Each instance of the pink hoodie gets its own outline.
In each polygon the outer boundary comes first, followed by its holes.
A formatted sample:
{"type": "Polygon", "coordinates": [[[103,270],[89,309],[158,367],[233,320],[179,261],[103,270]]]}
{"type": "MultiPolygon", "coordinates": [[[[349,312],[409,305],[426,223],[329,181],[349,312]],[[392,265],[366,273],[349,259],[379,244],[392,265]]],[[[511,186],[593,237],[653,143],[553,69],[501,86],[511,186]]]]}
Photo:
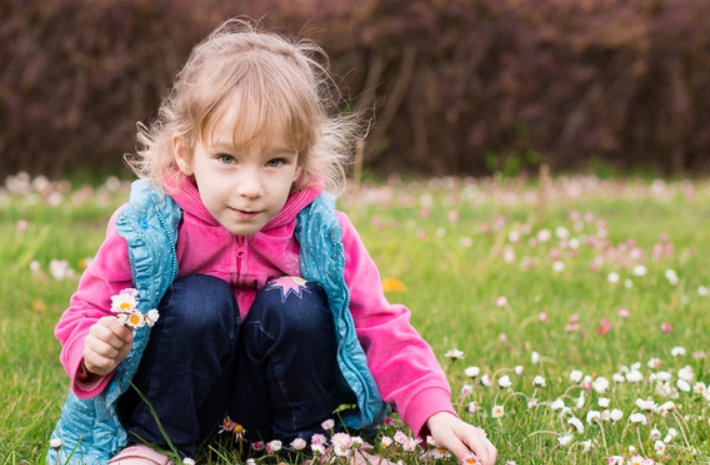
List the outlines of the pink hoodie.
{"type": "MultiPolygon", "coordinates": [[[[345,279],[351,294],[350,308],[359,339],[367,355],[368,364],[385,402],[390,403],[417,435],[424,435],[426,420],[435,413],[445,411],[454,414],[448,382],[432,350],[411,325],[409,309],[401,305],[391,304],[385,298],[379,273],[353,225],[343,212],[336,213],[343,231],[343,244],[346,258],[345,279]]],[[[195,187],[186,183],[178,194],[171,195],[184,212],[177,241],[178,277],[198,273],[219,277],[232,285],[243,319],[248,312],[258,289],[274,278],[287,275],[300,276],[299,245],[294,236],[297,214],[320,193],[320,189],[306,189],[292,194],[279,214],[260,231],[252,236],[234,236],[219,224],[205,208],[195,187]]],[[[82,366],[84,343],[90,327],[103,316],[110,316],[111,296],[132,285],[126,241],[116,232],[115,221],[119,208],[110,220],[105,241],[81,278],[78,288],[55,329],[55,335],[62,345],[60,360],[72,381],[73,391],[81,398],[96,396],[107,385],[108,377],[89,386],[82,382],[82,366]]]]}

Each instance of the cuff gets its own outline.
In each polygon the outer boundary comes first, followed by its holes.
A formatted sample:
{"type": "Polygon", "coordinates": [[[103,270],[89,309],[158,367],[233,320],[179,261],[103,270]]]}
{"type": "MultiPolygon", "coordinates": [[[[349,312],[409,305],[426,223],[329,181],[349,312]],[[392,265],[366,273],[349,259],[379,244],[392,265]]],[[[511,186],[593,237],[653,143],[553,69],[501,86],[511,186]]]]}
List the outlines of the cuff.
{"type": "Polygon", "coordinates": [[[436,388],[431,388],[423,391],[418,394],[411,399],[405,412],[401,414],[404,422],[410,427],[417,437],[425,439],[429,432],[426,422],[433,414],[441,412],[447,412],[452,414],[457,417],[458,416],[451,402],[451,395],[448,390],[436,388]]]}
{"type": "Polygon", "coordinates": [[[83,360],[82,360],[74,377],[73,390],[78,397],[83,398],[92,397],[100,392],[108,381],[108,377],[94,374],[88,371],[85,366],[83,360]]]}

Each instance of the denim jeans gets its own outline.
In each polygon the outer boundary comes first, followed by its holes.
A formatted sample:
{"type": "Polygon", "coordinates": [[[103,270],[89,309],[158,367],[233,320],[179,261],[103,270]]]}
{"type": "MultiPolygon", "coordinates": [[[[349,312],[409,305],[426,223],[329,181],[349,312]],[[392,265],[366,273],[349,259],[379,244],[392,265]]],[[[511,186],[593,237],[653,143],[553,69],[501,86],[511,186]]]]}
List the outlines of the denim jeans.
{"type": "MultiPolygon", "coordinates": [[[[227,415],[246,429],[246,436],[249,441],[280,439],[286,444],[298,437],[308,440],[314,433],[323,433],[320,423],[329,418],[340,403],[336,390],[337,363],[334,323],[325,292],[319,285],[309,282],[298,285],[278,285],[286,277],[268,284],[258,292],[245,320],[240,324],[239,310],[231,287],[219,278],[195,274],[179,279],[172,284],[159,305],[160,318],[155,325],[133,382],[154,409],[166,434],[183,455],[194,456],[196,445],[210,440],[227,415]]],[[[131,444],[146,441],[165,447],[166,442],[149,408],[131,389],[119,399],[118,410],[131,444]]]]}

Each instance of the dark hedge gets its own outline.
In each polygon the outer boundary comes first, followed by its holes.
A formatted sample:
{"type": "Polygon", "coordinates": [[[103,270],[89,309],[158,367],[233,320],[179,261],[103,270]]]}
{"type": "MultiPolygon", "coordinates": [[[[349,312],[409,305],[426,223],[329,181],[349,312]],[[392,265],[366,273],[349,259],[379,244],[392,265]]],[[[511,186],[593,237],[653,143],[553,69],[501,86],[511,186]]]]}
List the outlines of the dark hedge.
{"type": "Polygon", "coordinates": [[[340,77],[351,108],[374,116],[375,123],[366,144],[366,168],[376,173],[403,172],[482,175],[498,170],[512,174],[547,163],[555,170],[581,169],[595,163],[621,170],[653,170],[666,175],[710,172],[710,3],[706,0],[267,0],[239,1],[145,0],[4,0],[0,5],[0,177],[22,170],[59,177],[75,170],[119,170],[123,154],[135,150],[135,122],[148,120],[193,45],[223,20],[239,14],[262,19],[267,27],[316,39],[330,54],[332,68],[340,77]]]}

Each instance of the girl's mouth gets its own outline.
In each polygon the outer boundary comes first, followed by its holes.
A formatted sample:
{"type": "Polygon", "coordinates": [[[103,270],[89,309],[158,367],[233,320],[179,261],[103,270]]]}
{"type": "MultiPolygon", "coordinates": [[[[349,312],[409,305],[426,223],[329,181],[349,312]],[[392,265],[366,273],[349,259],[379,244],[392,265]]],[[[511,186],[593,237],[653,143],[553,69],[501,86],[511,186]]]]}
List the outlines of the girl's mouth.
{"type": "Polygon", "coordinates": [[[257,211],[249,211],[236,209],[232,209],[240,219],[252,219],[258,215],[260,213],[257,211]]]}

